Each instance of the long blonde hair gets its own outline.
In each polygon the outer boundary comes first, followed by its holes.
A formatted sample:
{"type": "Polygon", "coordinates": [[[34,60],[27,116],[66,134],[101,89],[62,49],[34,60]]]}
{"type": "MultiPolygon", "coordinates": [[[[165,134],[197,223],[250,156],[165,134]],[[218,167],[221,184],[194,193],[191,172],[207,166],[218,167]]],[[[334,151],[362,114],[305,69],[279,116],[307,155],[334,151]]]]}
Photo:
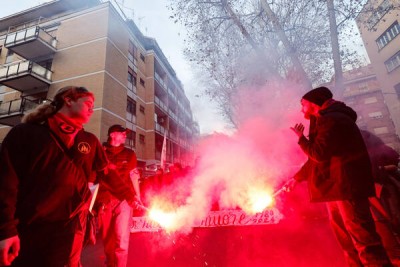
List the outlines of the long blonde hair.
{"type": "Polygon", "coordinates": [[[92,93],[88,91],[85,87],[69,86],[65,86],[57,91],[53,101],[49,103],[44,103],[38,106],[33,110],[22,117],[21,122],[24,123],[42,123],[48,118],[52,116],[60,110],[63,106],[67,97],[75,101],[79,98],[87,96],[91,96],[94,97],[92,93]]]}

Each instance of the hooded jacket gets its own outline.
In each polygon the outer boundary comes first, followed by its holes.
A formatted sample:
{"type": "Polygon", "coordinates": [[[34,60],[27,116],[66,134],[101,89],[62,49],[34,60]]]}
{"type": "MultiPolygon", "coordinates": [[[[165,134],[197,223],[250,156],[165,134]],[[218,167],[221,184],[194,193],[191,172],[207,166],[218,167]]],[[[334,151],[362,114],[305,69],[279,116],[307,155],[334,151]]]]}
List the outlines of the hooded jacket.
{"type": "Polygon", "coordinates": [[[88,202],[91,196],[88,186],[88,181],[96,171],[103,170],[107,165],[107,160],[100,143],[94,135],[83,130],[79,131],[75,138],[75,143],[67,153],[52,136],[47,124],[21,123],[10,130],[2,145],[0,156],[0,240],[13,236],[17,234],[17,226],[22,227],[38,224],[48,224],[56,222],[65,222],[72,218],[81,211],[86,210],[88,202]]]}
{"type": "Polygon", "coordinates": [[[113,200],[117,199],[121,201],[126,200],[131,204],[134,200],[135,193],[132,182],[130,176],[130,171],[137,167],[137,159],[136,155],[134,151],[125,147],[122,145],[115,147],[109,145],[109,143],[102,144],[108,159],[111,164],[115,165],[115,170],[110,169],[108,175],[105,176],[106,179],[100,179],[100,185],[98,195],[96,201],[98,203],[102,203],[106,204],[113,200]]]}
{"type": "Polygon", "coordinates": [[[307,161],[295,176],[295,179],[299,181],[307,180],[309,189],[310,198],[312,202],[325,201],[350,200],[369,197],[375,195],[371,165],[366,147],[359,129],[355,122],[357,118],[356,112],[345,104],[332,99],[324,104],[319,112],[319,116],[315,118],[315,123],[311,123],[309,139],[303,136],[299,140],[299,145],[308,157],[307,161]]]}

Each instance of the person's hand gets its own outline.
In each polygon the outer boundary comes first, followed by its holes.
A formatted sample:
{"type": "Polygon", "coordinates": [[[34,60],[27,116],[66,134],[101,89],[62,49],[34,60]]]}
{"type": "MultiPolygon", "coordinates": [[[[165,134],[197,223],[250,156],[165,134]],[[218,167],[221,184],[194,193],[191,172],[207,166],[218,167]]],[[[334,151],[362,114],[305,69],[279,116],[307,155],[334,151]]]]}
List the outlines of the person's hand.
{"type": "Polygon", "coordinates": [[[17,235],[0,241],[0,266],[9,266],[18,255],[19,254],[20,246],[20,241],[17,235]]]}
{"type": "Polygon", "coordinates": [[[283,186],[283,190],[286,192],[290,192],[294,189],[298,182],[299,181],[297,181],[293,178],[291,179],[289,179],[283,186]]]}
{"type": "Polygon", "coordinates": [[[303,136],[304,134],[304,130],[305,128],[303,124],[302,123],[298,123],[293,127],[290,128],[293,130],[293,131],[299,138],[303,136]]]}
{"type": "Polygon", "coordinates": [[[132,180],[133,179],[139,180],[140,178],[140,174],[137,168],[134,169],[133,168],[130,172],[130,176],[132,180]]]}
{"type": "Polygon", "coordinates": [[[140,198],[135,196],[134,205],[136,209],[143,209],[141,208],[145,206],[144,205],[141,200],[140,198]]]}

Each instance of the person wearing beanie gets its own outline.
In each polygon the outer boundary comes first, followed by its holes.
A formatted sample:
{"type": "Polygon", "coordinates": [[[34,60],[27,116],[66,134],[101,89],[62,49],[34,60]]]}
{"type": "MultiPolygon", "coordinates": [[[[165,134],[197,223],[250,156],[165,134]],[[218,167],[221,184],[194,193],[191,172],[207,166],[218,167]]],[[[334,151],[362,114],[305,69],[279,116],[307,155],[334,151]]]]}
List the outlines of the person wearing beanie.
{"type": "Polygon", "coordinates": [[[99,190],[95,205],[98,210],[99,226],[103,242],[104,250],[106,258],[106,266],[112,267],[114,266],[123,267],[127,266],[130,232],[130,225],[132,214],[132,205],[129,201],[133,196],[136,207],[143,207],[140,198],[139,180],[140,176],[137,167],[137,158],[135,152],[125,146],[128,129],[119,124],[115,124],[108,128],[108,140],[103,145],[105,151],[109,162],[108,168],[115,170],[117,174],[113,179],[121,181],[122,188],[126,190],[126,196],[122,198],[115,194],[116,188],[107,186],[103,181],[100,181],[99,190]]]}
{"type": "Polygon", "coordinates": [[[307,181],[311,202],[325,202],[328,210],[331,225],[338,241],[342,248],[347,262],[349,266],[392,266],[378,234],[372,217],[368,198],[375,195],[373,177],[368,152],[359,129],[356,124],[357,115],[355,111],[341,102],[334,100],[331,91],[325,87],[318,87],[306,93],[301,99],[302,111],[306,119],[310,120],[309,137],[304,136],[304,126],[301,122],[291,128],[298,138],[298,143],[303,152],[308,156],[308,160],[287,184],[288,188],[292,189],[298,182],[307,181]]]}
{"type": "Polygon", "coordinates": [[[302,98],[319,106],[321,106],[328,100],[332,99],[333,95],[331,91],[328,88],[324,87],[318,87],[306,93],[302,98]]]}
{"type": "Polygon", "coordinates": [[[80,266],[80,257],[83,245],[88,207],[91,195],[88,185],[96,172],[104,171],[108,163],[106,156],[99,141],[96,136],[84,130],[82,126],[88,122],[93,113],[94,101],[94,95],[85,88],[76,86],[66,86],[57,91],[53,101],[40,105],[31,113],[24,116],[21,123],[12,128],[3,141],[0,154],[0,266],[37,266],[48,267],[65,266],[76,267],[80,266]]]}

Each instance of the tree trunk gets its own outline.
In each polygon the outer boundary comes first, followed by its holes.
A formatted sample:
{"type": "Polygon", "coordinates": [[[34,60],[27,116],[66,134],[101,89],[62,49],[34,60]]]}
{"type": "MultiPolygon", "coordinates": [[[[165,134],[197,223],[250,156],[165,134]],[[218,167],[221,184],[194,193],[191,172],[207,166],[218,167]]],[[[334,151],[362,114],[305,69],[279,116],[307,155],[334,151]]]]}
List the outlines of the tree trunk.
{"type": "Polygon", "coordinates": [[[271,20],[274,29],[277,35],[282,42],[296,70],[299,79],[303,86],[305,90],[309,90],[312,86],[311,82],[308,77],[299,59],[295,48],[291,44],[284,31],[278,19],[275,14],[270,7],[266,0],[260,0],[262,7],[266,13],[267,17],[271,20]]]}
{"type": "Polygon", "coordinates": [[[331,42],[332,48],[332,52],[334,64],[335,82],[335,92],[338,96],[342,96],[342,95],[344,91],[344,85],[342,65],[340,54],[340,48],[338,38],[338,34],[334,4],[333,0],[327,0],[328,16],[329,16],[330,32],[331,42]]]}
{"type": "Polygon", "coordinates": [[[268,62],[266,62],[267,58],[263,49],[262,50],[253,38],[252,38],[250,34],[243,25],[240,20],[236,14],[232,9],[227,2],[227,0],[223,0],[221,1],[225,10],[229,15],[233,21],[240,30],[243,35],[259,56],[263,59],[266,59],[262,61],[264,66],[265,66],[268,73],[268,74],[277,78],[281,78],[279,74],[274,70],[274,68],[269,67],[268,62]]]}

